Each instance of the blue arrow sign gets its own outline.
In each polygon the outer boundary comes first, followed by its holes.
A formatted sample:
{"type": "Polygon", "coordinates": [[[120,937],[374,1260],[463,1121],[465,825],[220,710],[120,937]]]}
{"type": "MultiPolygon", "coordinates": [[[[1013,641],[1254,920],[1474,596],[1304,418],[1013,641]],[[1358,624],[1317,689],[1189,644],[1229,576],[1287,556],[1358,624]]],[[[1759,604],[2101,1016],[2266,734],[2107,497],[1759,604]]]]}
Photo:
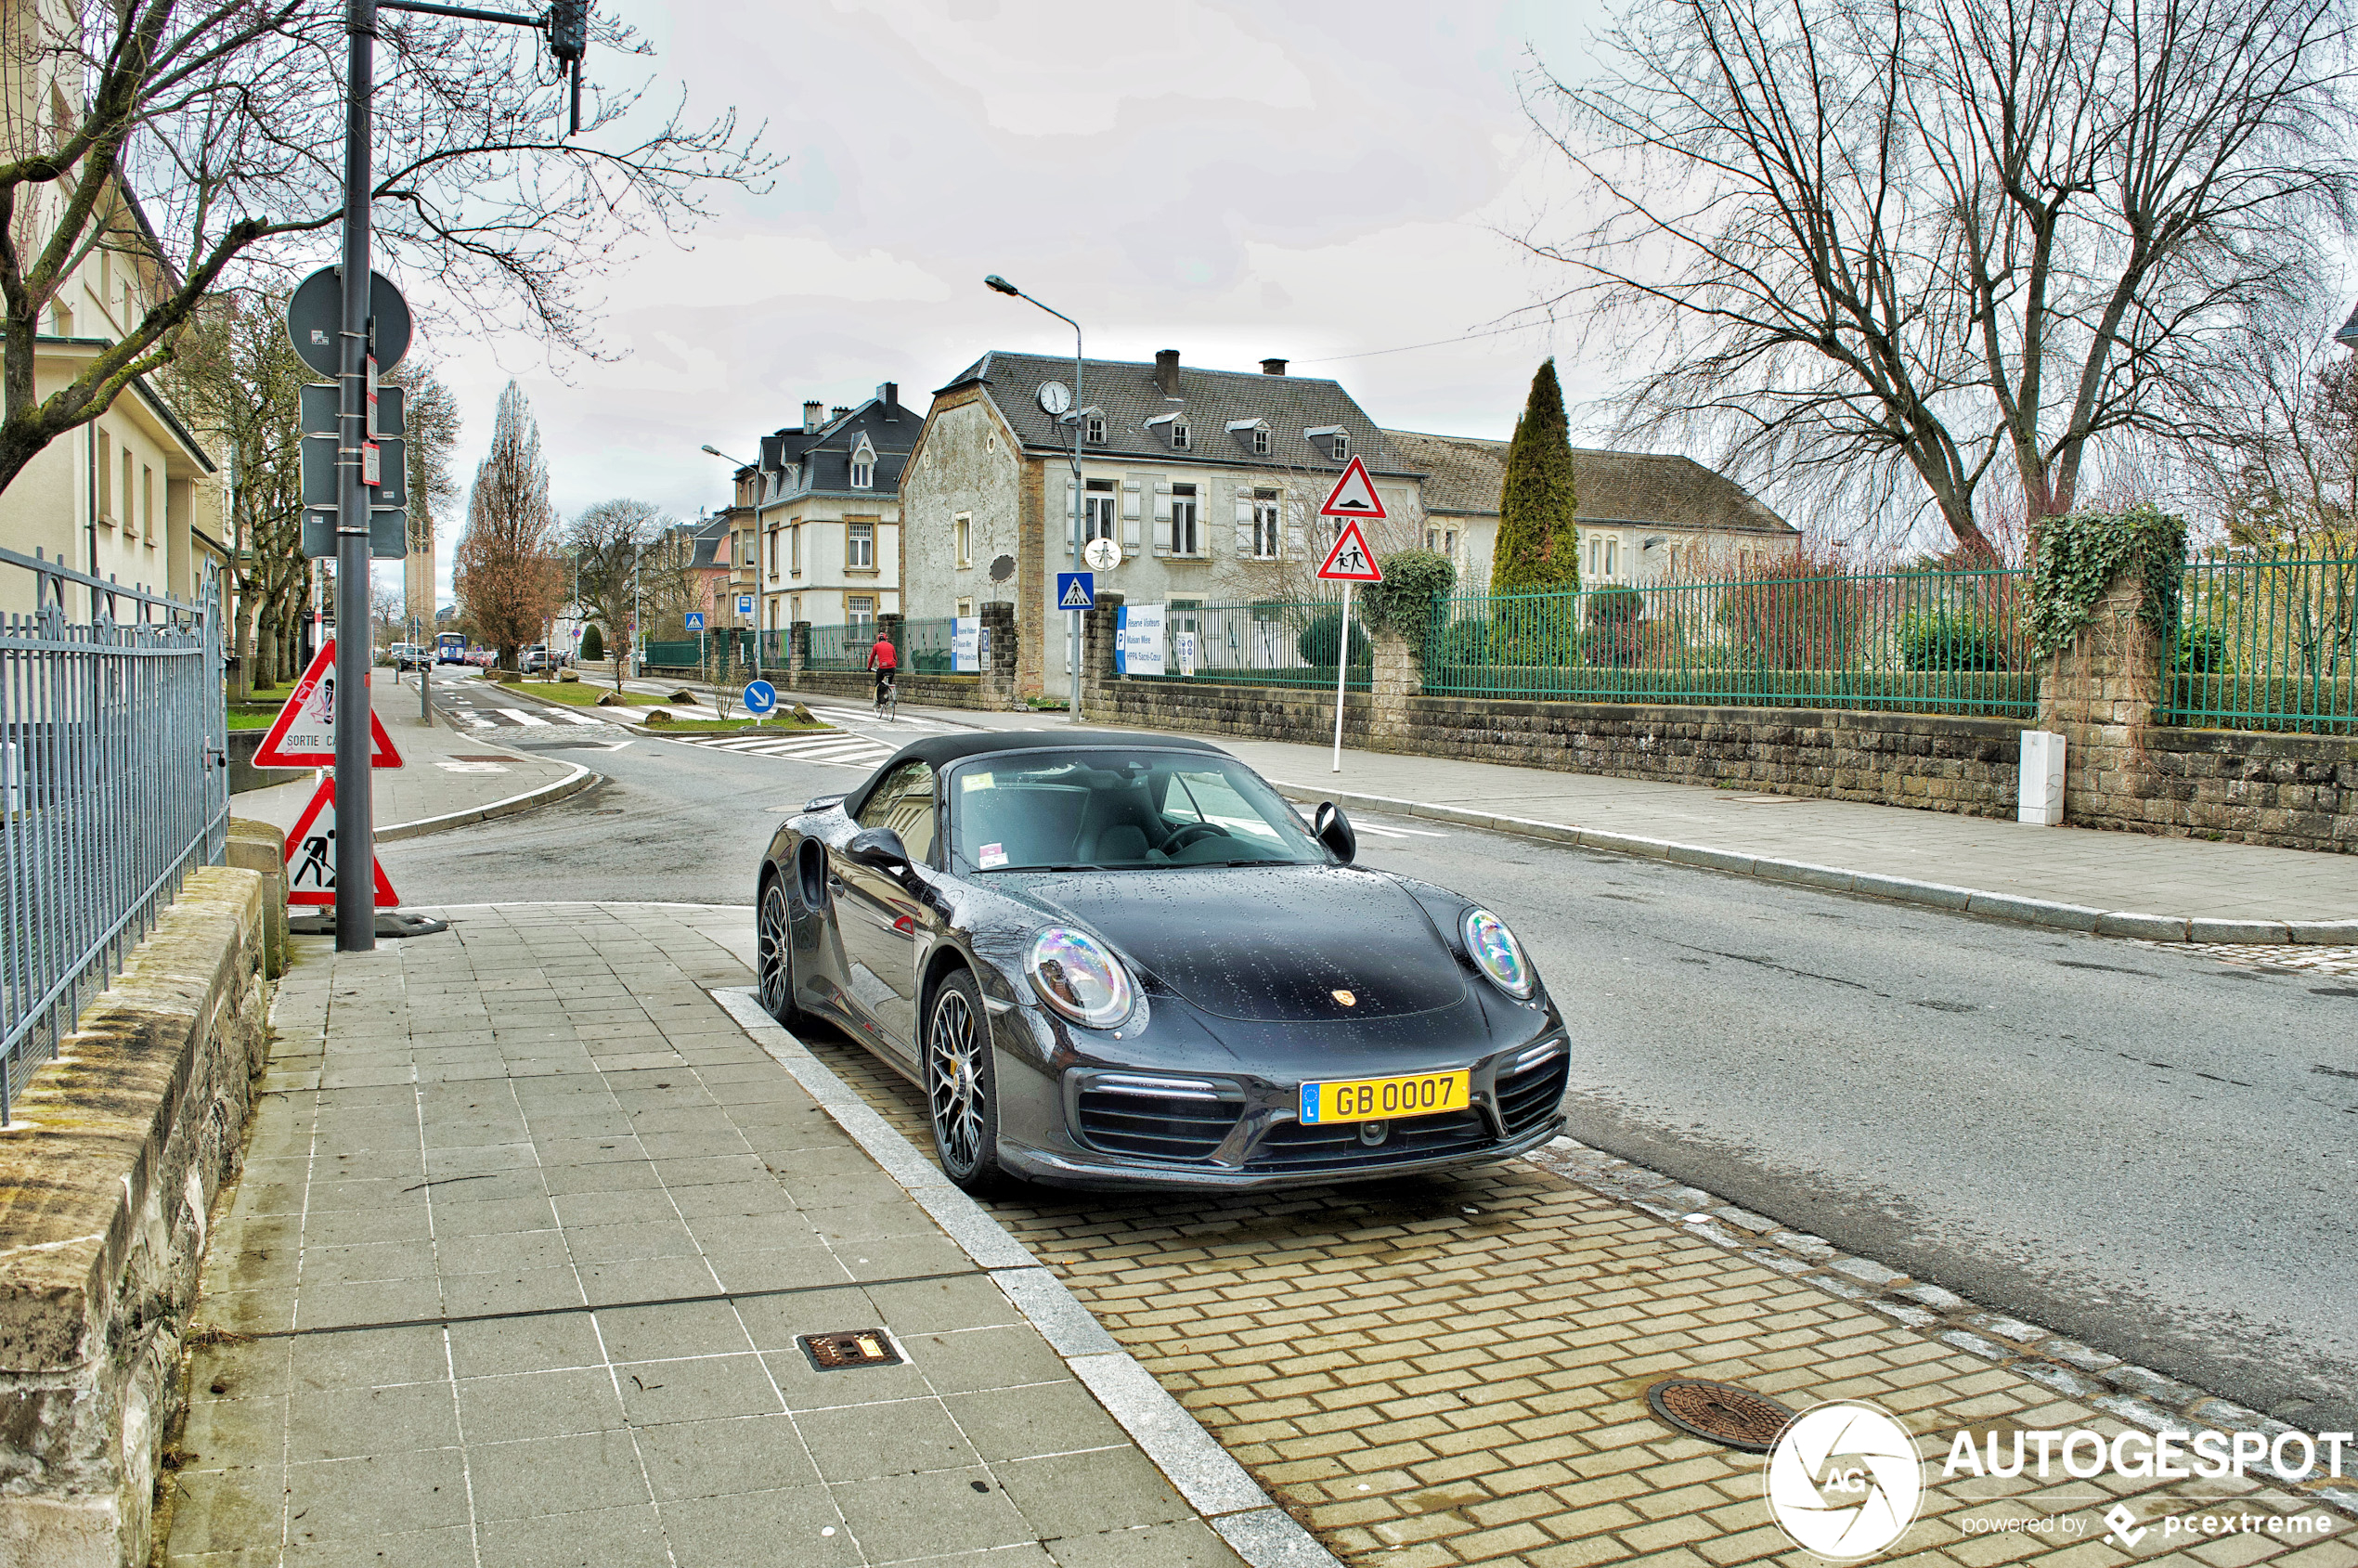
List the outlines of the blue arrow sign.
{"type": "Polygon", "coordinates": [[[1094,607],[1094,573],[1089,571],[1057,572],[1056,579],[1056,607],[1062,610],[1086,610],[1094,607]]]}
{"type": "Polygon", "coordinates": [[[774,709],[777,704],[777,693],[773,685],[767,680],[756,680],[745,688],[743,695],[744,705],[747,712],[757,717],[766,716],[774,709]]]}

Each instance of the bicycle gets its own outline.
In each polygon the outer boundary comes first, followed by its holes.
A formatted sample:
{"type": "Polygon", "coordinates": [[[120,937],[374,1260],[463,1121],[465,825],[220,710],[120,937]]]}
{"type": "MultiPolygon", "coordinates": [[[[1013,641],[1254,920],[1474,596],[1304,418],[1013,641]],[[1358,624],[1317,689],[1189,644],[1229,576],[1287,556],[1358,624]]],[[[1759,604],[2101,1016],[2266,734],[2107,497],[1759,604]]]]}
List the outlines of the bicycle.
{"type": "Polygon", "coordinates": [[[880,720],[892,721],[897,720],[897,681],[890,673],[887,672],[886,677],[876,695],[875,703],[875,717],[880,720]]]}

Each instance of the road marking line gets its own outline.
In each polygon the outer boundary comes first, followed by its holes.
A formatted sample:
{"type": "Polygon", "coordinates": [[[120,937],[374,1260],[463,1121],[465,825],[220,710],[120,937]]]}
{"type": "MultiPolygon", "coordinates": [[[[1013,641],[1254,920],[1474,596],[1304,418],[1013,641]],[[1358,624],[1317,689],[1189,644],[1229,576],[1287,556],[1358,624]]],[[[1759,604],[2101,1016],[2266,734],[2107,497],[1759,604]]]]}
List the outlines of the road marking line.
{"type": "Polygon", "coordinates": [[[494,710],[521,726],[530,726],[551,727],[549,720],[520,710],[505,708],[499,708],[494,710]]]}
{"type": "Polygon", "coordinates": [[[593,717],[569,712],[562,712],[559,716],[575,724],[595,726],[602,726],[605,721],[593,717]]]}

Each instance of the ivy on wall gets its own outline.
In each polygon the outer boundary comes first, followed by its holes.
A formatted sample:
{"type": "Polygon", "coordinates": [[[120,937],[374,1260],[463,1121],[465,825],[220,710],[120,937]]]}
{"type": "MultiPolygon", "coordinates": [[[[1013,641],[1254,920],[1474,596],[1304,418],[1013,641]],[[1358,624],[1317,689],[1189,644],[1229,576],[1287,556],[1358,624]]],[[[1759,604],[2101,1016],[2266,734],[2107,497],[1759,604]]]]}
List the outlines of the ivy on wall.
{"type": "Polygon", "coordinates": [[[2039,527],[2030,575],[2029,636],[2035,653],[2043,659],[2067,647],[2079,629],[2093,620],[2098,603],[2115,578],[2126,570],[2141,576],[2145,589],[2140,616],[2158,636],[2167,632],[2181,590],[2186,537],[2185,519],[2145,503],[2119,513],[2077,512],[2043,519],[2039,527]]]}

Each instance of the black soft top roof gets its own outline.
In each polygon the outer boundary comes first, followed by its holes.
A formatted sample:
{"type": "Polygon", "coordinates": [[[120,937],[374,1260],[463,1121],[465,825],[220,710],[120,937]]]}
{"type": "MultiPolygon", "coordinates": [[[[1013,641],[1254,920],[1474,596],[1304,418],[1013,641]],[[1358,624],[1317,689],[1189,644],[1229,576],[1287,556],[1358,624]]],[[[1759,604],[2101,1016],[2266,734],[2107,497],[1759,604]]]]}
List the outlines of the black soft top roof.
{"type": "Polygon", "coordinates": [[[1123,731],[1048,729],[1044,730],[955,732],[925,736],[906,744],[841,801],[846,814],[854,816],[864,808],[869,795],[895,766],[907,759],[922,760],[938,769],[974,756],[1036,750],[1110,747],[1156,749],[1230,756],[1217,745],[1190,736],[1123,731]]]}

